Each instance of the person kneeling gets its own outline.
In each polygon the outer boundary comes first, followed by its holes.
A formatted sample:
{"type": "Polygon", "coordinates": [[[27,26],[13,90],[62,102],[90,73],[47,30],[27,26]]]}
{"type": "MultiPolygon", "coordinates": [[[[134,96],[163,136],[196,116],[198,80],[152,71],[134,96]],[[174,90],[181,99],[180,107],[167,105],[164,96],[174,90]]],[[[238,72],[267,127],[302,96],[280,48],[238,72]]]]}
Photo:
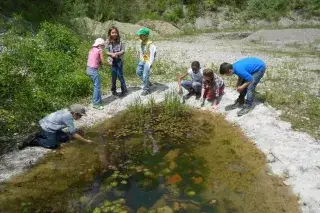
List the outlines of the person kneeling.
{"type": "Polygon", "coordinates": [[[20,150],[26,147],[31,146],[40,146],[46,148],[53,149],[59,147],[61,143],[69,142],[67,141],[72,140],[77,140],[81,141],[85,143],[91,143],[91,140],[86,139],[77,132],[74,125],[74,120],[79,120],[82,116],[86,115],[86,111],[84,107],[78,104],[73,104],[75,105],[71,105],[69,109],[63,109],[48,115],[39,121],[39,124],[41,128],[41,132],[31,136],[24,140],[18,147],[20,150]],[[61,129],[68,128],[68,132],[66,133],[61,129]]]}
{"type": "Polygon", "coordinates": [[[193,61],[191,64],[191,68],[185,73],[180,76],[178,76],[178,84],[179,88],[178,90],[178,94],[181,95],[183,94],[182,87],[186,89],[188,92],[188,94],[184,96],[184,99],[189,99],[192,95],[196,95],[196,99],[199,99],[201,95],[202,82],[203,76],[203,72],[198,61],[193,61]],[[181,80],[183,79],[189,75],[191,79],[191,80],[181,80]]]}
{"type": "Polygon", "coordinates": [[[201,106],[204,106],[205,101],[207,100],[212,102],[212,108],[216,110],[218,109],[218,108],[217,104],[220,102],[221,98],[224,93],[224,82],[222,78],[213,72],[213,70],[209,69],[205,69],[203,72],[203,84],[201,96],[202,98],[202,102],[201,106]]]}

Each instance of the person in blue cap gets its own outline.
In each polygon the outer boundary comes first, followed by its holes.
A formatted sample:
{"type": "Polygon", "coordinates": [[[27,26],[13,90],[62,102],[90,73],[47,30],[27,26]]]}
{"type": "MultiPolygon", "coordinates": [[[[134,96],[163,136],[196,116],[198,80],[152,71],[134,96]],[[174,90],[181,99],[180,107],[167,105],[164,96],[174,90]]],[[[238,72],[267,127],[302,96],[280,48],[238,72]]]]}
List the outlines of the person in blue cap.
{"type": "Polygon", "coordinates": [[[139,36],[140,40],[139,53],[139,62],[136,71],[137,76],[143,81],[143,91],[141,95],[145,96],[146,95],[150,94],[150,90],[151,82],[149,81],[150,71],[156,55],[156,47],[149,38],[150,32],[151,31],[147,28],[144,27],[139,30],[135,33],[139,36]]]}
{"type": "Polygon", "coordinates": [[[266,65],[261,59],[253,57],[249,57],[239,60],[232,64],[225,62],[220,65],[220,74],[230,76],[234,74],[238,76],[238,80],[236,85],[236,89],[239,94],[238,98],[233,105],[229,106],[229,110],[241,107],[243,108],[237,112],[237,115],[240,116],[244,115],[251,111],[253,103],[255,90],[256,86],[264,75],[266,70],[266,65]]]}

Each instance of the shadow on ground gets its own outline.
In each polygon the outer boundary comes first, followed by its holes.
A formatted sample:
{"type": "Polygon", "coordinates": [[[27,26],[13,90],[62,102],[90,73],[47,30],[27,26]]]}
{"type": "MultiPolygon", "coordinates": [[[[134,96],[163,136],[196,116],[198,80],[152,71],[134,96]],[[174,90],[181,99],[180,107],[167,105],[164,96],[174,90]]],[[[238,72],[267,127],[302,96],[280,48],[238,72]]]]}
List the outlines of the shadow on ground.
{"type": "MultiPolygon", "coordinates": [[[[137,86],[131,86],[133,87],[128,87],[128,93],[127,95],[123,97],[115,96],[111,95],[111,93],[109,93],[107,97],[103,98],[102,101],[104,105],[107,105],[114,101],[118,99],[122,99],[135,92],[140,90],[141,92],[143,91],[141,87],[137,86]]],[[[170,88],[166,85],[161,83],[153,83],[151,87],[150,88],[150,94],[151,94],[158,91],[158,92],[162,92],[170,88]]],[[[120,89],[118,92],[120,93],[120,89]]]]}

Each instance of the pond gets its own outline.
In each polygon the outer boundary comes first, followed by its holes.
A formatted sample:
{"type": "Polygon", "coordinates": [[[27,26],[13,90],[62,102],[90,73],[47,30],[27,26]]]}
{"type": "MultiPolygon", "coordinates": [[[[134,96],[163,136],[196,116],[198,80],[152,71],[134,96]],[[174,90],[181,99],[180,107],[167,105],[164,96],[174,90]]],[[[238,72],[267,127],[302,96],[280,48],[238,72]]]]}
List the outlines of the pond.
{"type": "Polygon", "coordinates": [[[94,144],[87,145],[75,142],[67,145],[54,152],[50,153],[34,167],[0,186],[0,212],[113,212],[128,213],[133,212],[144,213],[197,212],[219,213],[228,212],[262,212],[271,213],[288,212],[292,213],[299,212],[298,198],[292,194],[289,188],[283,184],[282,179],[271,174],[266,165],[266,158],[242,133],[238,128],[224,120],[223,116],[204,111],[188,108],[180,103],[179,98],[172,93],[168,93],[163,103],[157,105],[151,97],[147,104],[142,104],[139,99],[125,111],[113,118],[107,120],[87,130],[86,136],[95,141],[94,144]]]}

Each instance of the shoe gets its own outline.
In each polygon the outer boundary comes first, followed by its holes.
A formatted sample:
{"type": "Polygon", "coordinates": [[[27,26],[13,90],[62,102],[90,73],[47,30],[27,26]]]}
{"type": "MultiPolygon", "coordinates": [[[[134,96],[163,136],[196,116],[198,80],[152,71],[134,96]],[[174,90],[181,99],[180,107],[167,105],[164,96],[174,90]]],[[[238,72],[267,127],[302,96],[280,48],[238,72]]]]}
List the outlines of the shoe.
{"type": "Polygon", "coordinates": [[[194,90],[191,89],[188,94],[187,93],[184,97],[185,100],[189,99],[193,94],[194,96],[194,90]]]}
{"type": "Polygon", "coordinates": [[[124,90],[126,91],[122,91],[119,95],[119,97],[123,97],[127,95],[128,94],[128,90],[124,90]]]}
{"type": "Polygon", "coordinates": [[[196,93],[196,100],[199,100],[201,96],[201,93],[196,93]]]}
{"type": "Polygon", "coordinates": [[[100,110],[103,110],[105,108],[100,104],[96,105],[93,105],[93,108],[100,110]]]}
{"type": "Polygon", "coordinates": [[[115,96],[119,96],[119,95],[116,91],[112,91],[112,95],[115,96]]]}
{"type": "Polygon", "coordinates": [[[150,80],[149,83],[149,87],[153,86],[153,84],[150,80]]]}
{"type": "Polygon", "coordinates": [[[226,111],[228,111],[243,107],[243,104],[241,104],[237,102],[238,103],[230,104],[232,105],[227,105],[225,108],[226,111]]]}
{"type": "Polygon", "coordinates": [[[244,106],[243,107],[239,112],[238,110],[237,114],[239,117],[248,113],[252,110],[252,108],[246,105],[244,106]]]}
{"type": "Polygon", "coordinates": [[[18,144],[18,149],[21,150],[29,146],[34,146],[38,144],[36,140],[36,138],[38,134],[36,131],[35,133],[33,133],[29,135],[18,144]]]}
{"type": "Polygon", "coordinates": [[[146,95],[150,94],[150,92],[146,90],[142,90],[144,91],[140,94],[143,96],[147,96],[146,95]]]}

